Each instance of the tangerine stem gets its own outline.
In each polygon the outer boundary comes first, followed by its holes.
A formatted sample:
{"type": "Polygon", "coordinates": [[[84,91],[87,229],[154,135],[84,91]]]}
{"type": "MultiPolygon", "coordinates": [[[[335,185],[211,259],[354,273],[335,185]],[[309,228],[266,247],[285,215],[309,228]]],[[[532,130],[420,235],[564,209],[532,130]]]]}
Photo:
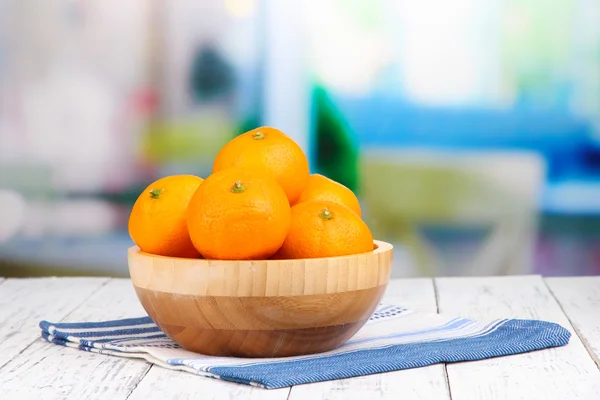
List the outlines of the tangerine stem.
{"type": "Polygon", "coordinates": [[[239,180],[235,182],[236,183],[232,186],[231,191],[234,193],[240,193],[244,192],[246,188],[245,185],[242,184],[240,180],[239,180]]]}
{"type": "Polygon", "coordinates": [[[252,138],[256,140],[260,140],[264,138],[266,136],[261,132],[259,131],[252,134],[252,138]]]}
{"type": "Polygon", "coordinates": [[[333,218],[333,214],[327,209],[329,208],[324,208],[319,215],[321,218],[322,219],[326,221],[331,219],[333,218]]]}
{"type": "Polygon", "coordinates": [[[155,200],[160,198],[161,194],[163,193],[164,189],[154,189],[149,191],[151,199],[155,200]]]}

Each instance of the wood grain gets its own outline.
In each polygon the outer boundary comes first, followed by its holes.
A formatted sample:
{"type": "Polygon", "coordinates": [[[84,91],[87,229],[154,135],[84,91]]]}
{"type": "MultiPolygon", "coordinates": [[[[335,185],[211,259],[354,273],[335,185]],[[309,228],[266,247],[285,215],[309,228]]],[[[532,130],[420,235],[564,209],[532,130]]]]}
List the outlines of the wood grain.
{"type": "Polygon", "coordinates": [[[547,285],[569,319],[575,330],[600,369],[600,277],[595,277],[578,277],[556,278],[546,278],[545,281],[547,285]]]}
{"type": "MultiPolygon", "coordinates": [[[[465,363],[448,364],[447,369],[452,400],[479,399],[582,399],[591,400],[600,398],[600,372],[590,357],[577,335],[573,335],[568,346],[512,356],[465,363]]],[[[507,317],[537,319],[556,322],[573,332],[573,328],[558,304],[540,277],[534,276],[521,277],[447,278],[435,279],[440,312],[460,315],[469,318],[484,320],[507,317]]]]}
{"type": "Polygon", "coordinates": [[[144,253],[135,247],[129,250],[129,262],[132,279],[138,297],[147,313],[168,336],[188,350],[208,355],[252,357],[276,357],[318,353],[335,348],[353,336],[368,319],[381,299],[389,280],[393,246],[383,242],[375,242],[375,250],[364,254],[318,259],[250,261],[246,262],[197,260],[160,257],[144,253]]]}
{"type": "Polygon", "coordinates": [[[39,322],[43,319],[52,320],[59,320],[75,309],[79,304],[108,282],[106,278],[35,278],[33,279],[7,279],[0,284],[0,368],[4,365],[22,351],[40,336],[39,322]]]}
{"type": "MultiPolygon", "coordinates": [[[[200,377],[191,374],[149,366],[146,362],[87,353],[48,344],[40,340],[30,347],[26,340],[14,340],[10,347],[0,344],[0,356],[15,360],[0,368],[0,395],[1,399],[122,399],[261,398],[284,399],[289,389],[267,390],[200,377]]],[[[565,347],[483,361],[448,365],[453,399],[598,399],[598,378],[596,366],[579,341],[574,339],[565,347]]],[[[140,306],[128,280],[119,280],[115,283],[95,278],[19,279],[0,282],[0,337],[29,334],[39,337],[38,319],[57,320],[70,312],[69,321],[89,321],[139,315],[140,306]],[[80,302],[88,296],[94,296],[85,303],[80,302]]],[[[442,311],[484,320],[511,316],[552,320],[572,329],[553,297],[538,277],[512,277],[508,278],[440,279],[436,281],[442,311]]],[[[293,387],[290,397],[294,399],[314,397],[318,399],[364,398],[449,399],[443,378],[443,365],[293,387]]],[[[567,287],[556,290],[558,277],[547,280],[582,337],[598,338],[588,320],[596,321],[597,302],[595,278],[568,278],[567,287]]],[[[434,310],[433,291],[429,279],[390,281],[386,295],[386,301],[427,312],[434,310]]]]}
{"type": "Polygon", "coordinates": [[[135,287],[139,298],[147,311],[164,333],[188,350],[209,355],[255,357],[275,357],[317,353],[335,348],[353,336],[368,319],[379,302],[386,286],[382,285],[374,288],[333,294],[281,297],[198,297],[150,291],[135,287]]]}
{"type": "MultiPolygon", "coordinates": [[[[405,370],[346,379],[336,380],[296,386],[291,389],[290,400],[310,399],[314,400],[357,399],[431,399],[441,400],[450,399],[449,391],[447,386],[444,365],[440,364],[421,368],[405,370]]],[[[421,312],[436,313],[437,307],[432,279],[425,279],[395,280],[390,281],[383,302],[399,305],[421,312]]]]}
{"type": "Polygon", "coordinates": [[[374,241],[376,249],[372,252],[357,255],[312,259],[285,260],[243,261],[221,261],[197,259],[184,259],[156,256],[141,251],[135,246],[128,250],[129,267],[132,280],[136,287],[148,290],[186,295],[220,297],[224,296],[235,297],[274,297],[338,293],[372,288],[386,284],[389,280],[393,249],[389,243],[374,241]]]}
{"type": "Polygon", "coordinates": [[[268,390],[261,388],[193,375],[189,373],[153,367],[137,386],[127,400],[195,400],[199,399],[206,400],[236,399],[261,400],[287,400],[290,388],[285,388],[268,390]]]}
{"type": "MultiPolygon", "coordinates": [[[[0,371],[0,399],[42,399],[46,400],[73,399],[125,399],[151,366],[145,361],[85,352],[52,344],[40,339],[17,356],[0,371]]],[[[116,279],[111,281],[81,304],[73,304],[74,309],[62,322],[97,321],[141,316],[145,313],[136,298],[130,279],[116,279]]],[[[55,282],[55,290],[59,290],[62,295],[71,299],[72,294],[81,283],[73,284],[82,280],[61,279],[55,282]]],[[[61,297],[57,292],[50,298],[47,289],[38,288],[45,298],[50,307],[61,297]]],[[[36,322],[31,325],[39,337],[39,329],[36,322]]],[[[42,317],[57,321],[44,312],[42,317]]],[[[26,309],[34,311],[36,307],[25,305],[26,309]]],[[[88,287],[97,281],[88,279],[88,287]]],[[[21,287],[25,288],[30,287],[22,281],[21,287]]]]}

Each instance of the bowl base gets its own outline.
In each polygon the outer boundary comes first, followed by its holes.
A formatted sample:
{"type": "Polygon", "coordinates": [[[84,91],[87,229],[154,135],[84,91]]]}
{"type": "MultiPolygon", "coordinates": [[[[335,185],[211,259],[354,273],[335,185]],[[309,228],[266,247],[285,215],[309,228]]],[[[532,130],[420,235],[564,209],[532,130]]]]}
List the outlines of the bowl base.
{"type": "Polygon", "coordinates": [[[325,294],[279,297],[281,296],[261,297],[196,296],[148,290],[134,285],[137,295],[147,312],[163,332],[186,350],[212,356],[259,357],[282,357],[320,353],[337,348],[353,336],[371,316],[386,288],[388,283],[372,288],[325,294]]]}
{"type": "Polygon", "coordinates": [[[172,326],[160,324],[161,329],[176,342],[185,344],[184,349],[204,355],[252,358],[263,357],[286,357],[319,353],[335,349],[353,336],[363,325],[365,321],[358,322],[341,325],[315,328],[283,330],[214,330],[172,326]]]}

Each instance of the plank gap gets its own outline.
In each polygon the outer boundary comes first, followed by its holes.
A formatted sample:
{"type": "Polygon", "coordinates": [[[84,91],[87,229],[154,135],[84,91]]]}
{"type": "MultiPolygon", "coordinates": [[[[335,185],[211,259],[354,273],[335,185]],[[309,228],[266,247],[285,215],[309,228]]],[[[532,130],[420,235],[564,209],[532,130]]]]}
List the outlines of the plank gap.
{"type": "Polygon", "coordinates": [[[133,393],[139,385],[144,379],[146,377],[150,370],[154,365],[155,364],[149,363],[148,368],[147,367],[140,378],[133,386],[128,394],[126,395],[125,400],[128,400],[133,393]]]}
{"type": "MultiPolygon", "coordinates": [[[[434,278],[432,283],[435,299],[436,307],[436,311],[438,315],[440,313],[439,300],[439,296],[437,284],[437,280],[434,278]]],[[[451,389],[449,377],[447,369],[447,363],[443,363],[443,367],[445,378],[446,385],[448,393],[450,400],[452,400],[452,391],[451,389]]]]}
{"type": "MultiPolygon", "coordinates": [[[[442,363],[419,368],[413,368],[361,376],[345,379],[340,379],[293,386],[287,398],[289,400],[359,400],[377,398],[382,400],[411,399],[425,399],[450,400],[445,374],[442,363]]],[[[433,280],[428,278],[394,279],[390,280],[382,300],[384,304],[401,306],[419,313],[435,315],[437,308],[434,291],[433,280]]]]}
{"type": "MultiPolygon", "coordinates": [[[[38,342],[41,338],[41,328],[38,336],[32,340],[24,347],[10,359],[0,366],[0,374],[3,369],[15,359],[21,355],[31,347],[34,343],[38,342]]],[[[61,322],[77,309],[90,298],[109,282],[111,278],[109,278],[95,289],[90,292],[88,296],[81,301],[81,303],[72,310],[66,315],[58,319],[58,322],[61,322]]],[[[22,281],[28,278],[13,278],[22,281]]],[[[8,280],[3,279],[0,283],[0,285],[8,280]]],[[[40,320],[36,322],[39,324],[40,320]]]]}
{"type": "MultiPolygon", "coordinates": [[[[114,398],[123,399],[149,366],[141,361],[102,354],[96,354],[62,346],[45,341],[37,334],[38,339],[32,343],[18,356],[11,359],[11,363],[0,372],[0,390],[6,398],[34,398],[40,396],[45,399],[79,398],[88,399],[114,398]]],[[[99,281],[86,278],[82,280],[59,280],[60,284],[53,280],[53,296],[63,302],[79,292],[83,301],[70,300],[72,307],[59,315],[45,315],[47,311],[43,310],[36,311],[35,322],[42,318],[54,322],[82,322],[80,321],[115,319],[139,316],[142,308],[135,300],[134,294],[129,280],[105,278],[99,281]]],[[[46,285],[42,282],[35,285],[37,297],[47,298],[43,289],[46,285]]],[[[52,302],[45,306],[51,310],[52,302]]],[[[22,288],[27,288],[29,284],[23,284],[22,288]]]]}
{"type": "Polygon", "coordinates": [[[447,364],[447,371],[452,390],[451,396],[453,400],[505,398],[510,399],[522,398],[567,399],[600,399],[600,372],[553,295],[552,295],[540,276],[501,276],[497,277],[436,278],[440,313],[447,313],[483,322],[506,318],[544,321],[556,323],[572,332],[571,340],[567,345],[507,356],[488,358],[476,361],[447,364]]]}
{"type": "Polygon", "coordinates": [[[595,352],[588,340],[586,336],[581,332],[579,325],[569,314],[565,308],[557,295],[553,290],[551,286],[545,278],[541,279],[545,285],[568,320],[573,330],[581,341],[584,347],[588,353],[590,357],[594,362],[600,371],[600,357],[597,357],[595,352]]]}

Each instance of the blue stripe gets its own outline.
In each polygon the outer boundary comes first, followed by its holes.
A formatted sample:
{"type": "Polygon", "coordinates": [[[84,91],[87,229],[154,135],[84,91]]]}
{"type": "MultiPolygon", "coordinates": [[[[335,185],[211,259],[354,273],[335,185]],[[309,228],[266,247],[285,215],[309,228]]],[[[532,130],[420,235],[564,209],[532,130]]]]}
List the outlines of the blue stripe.
{"type": "Polygon", "coordinates": [[[41,329],[47,331],[50,326],[54,326],[58,329],[91,329],[115,327],[132,326],[153,323],[152,319],[148,317],[141,317],[139,318],[132,318],[119,320],[99,322],[86,322],[64,323],[53,323],[46,321],[41,321],[39,325],[41,329]]]}
{"type": "Polygon", "coordinates": [[[446,324],[434,328],[418,331],[413,331],[374,337],[366,338],[355,340],[351,340],[341,345],[340,348],[351,346],[360,343],[367,343],[384,339],[406,337],[446,331],[461,327],[465,325],[469,324],[473,322],[472,320],[458,318],[447,322],[446,324]]]}
{"type": "Polygon", "coordinates": [[[50,336],[47,332],[42,332],[42,337],[46,340],[52,343],[60,345],[65,346],[67,345],[67,341],[60,339],[55,338],[50,336]]]}
{"type": "Polygon", "coordinates": [[[66,339],[69,337],[86,338],[102,338],[120,336],[130,336],[135,337],[146,333],[150,333],[161,332],[158,327],[154,326],[155,327],[143,328],[123,329],[119,330],[109,331],[99,331],[101,332],[94,331],[80,332],[58,331],[54,332],[54,336],[60,337],[66,339]]]}
{"type": "MultiPolygon", "coordinates": [[[[252,360],[242,365],[229,366],[197,367],[197,371],[207,371],[229,381],[262,386],[268,388],[276,388],[294,385],[425,366],[438,363],[477,360],[520,353],[568,344],[571,335],[569,331],[557,324],[542,321],[522,320],[499,320],[488,324],[479,331],[467,337],[434,339],[412,343],[388,345],[376,348],[349,350],[339,354],[322,354],[299,359],[280,359],[268,363],[259,359],[252,360]]],[[[92,346],[103,347],[108,344],[123,348],[131,346],[152,346],[152,339],[168,339],[155,324],[148,328],[139,328],[143,324],[151,324],[152,320],[147,317],[114,321],[83,323],[61,323],[55,324],[45,321],[40,322],[43,339],[65,347],[70,339],[80,350],[101,353],[105,351],[92,346]],[[133,340],[147,340],[146,344],[126,345],[133,340]],[[54,335],[48,334],[51,326],[57,327],[54,335]],[[75,333],[69,329],[83,329],[87,331],[75,333]],[[97,328],[116,328],[100,332],[97,328]]],[[[474,321],[454,317],[443,325],[419,331],[398,333],[382,337],[366,338],[348,344],[366,343],[384,338],[394,338],[423,335],[428,333],[449,331],[474,321]]],[[[172,359],[162,360],[173,365],[187,365],[193,368],[195,359],[172,359]]],[[[381,314],[384,323],[386,314],[394,315],[400,308],[383,307],[381,314]]],[[[172,343],[157,346],[168,348],[172,343]]],[[[198,361],[203,361],[200,355],[198,361]]]]}
{"type": "MultiPolygon", "coordinates": [[[[384,339],[407,337],[415,335],[419,335],[424,333],[441,332],[473,322],[472,320],[457,318],[450,321],[445,325],[429,330],[418,331],[367,338],[353,342],[348,342],[338,347],[338,349],[342,349],[356,343],[362,344],[376,341],[384,339]],[[445,329],[440,328],[445,327],[445,329]]],[[[490,330],[504,322],[506,320],[498,320],[491,324],[486,325],[482,330],[476,333],[473,333],[467,337],[475,337],[487,334],[490,330]]],[[[193,362],[194,358],[172,358],[167,360],[167,363],[173,365],[186,365],[186,362],[193,362]]],[[[436,342],[456,339],[451,337],[445,337],[436,339],[422,339],[419,343],[426,341],[436,342]]],[[[242,366],[249,367],[264,363],[259,359],[255,359],[258,361],[245,363],[242,366]]],[[[390,343],[385,345],[373,346],[368,349],[370,351],[375,349],[389,347],[390,343]]],[[[348,349],[342,354],[352,354],[357,351],[361,351],[364,349],[348,349]]],[[[322,358],[323,354],[315,354],[310,356],[304,357],[305,359],[322,358]]],[[[271,363],[286,363],[285,358],[281,358],[271,363]]],[[[298,362],[296,359],[294,362],[298,362]]]]}
{"type": "Polygon", "coordinates": [[[389,346],[385,348],[366,350],[360,350],[350,353],[286,362],[255,364],[251,366],[224,366],[207,368],[210,372],[219,375],[222,379],[258,383],[268,388],[278,388],[307,383],[346,378],[431,365],[436,363],[470,361],[515,354],[551,347],[566,345],[571,335],[568,330],[554,323],[524,320],[508,320],[497,329],[486,335],[470,338],[453,339],[444,341],[414,343],[389,346]]]}
{"type": "MultiPolygon", "coordinates": [[[[110,342],[116,344],[120,344],[135,340],[143,339],[147,340],[160,339],[169,339],[168,336],[161,332],[160,334],[139,337],[121,338],[118,339],[112,338],[96,340],[93,342],[110,342]]],[[[147,343],[152,345],[152,342],[147,343]]],[[[144,344],[139,344],[142,345],[144,344]]]]}

